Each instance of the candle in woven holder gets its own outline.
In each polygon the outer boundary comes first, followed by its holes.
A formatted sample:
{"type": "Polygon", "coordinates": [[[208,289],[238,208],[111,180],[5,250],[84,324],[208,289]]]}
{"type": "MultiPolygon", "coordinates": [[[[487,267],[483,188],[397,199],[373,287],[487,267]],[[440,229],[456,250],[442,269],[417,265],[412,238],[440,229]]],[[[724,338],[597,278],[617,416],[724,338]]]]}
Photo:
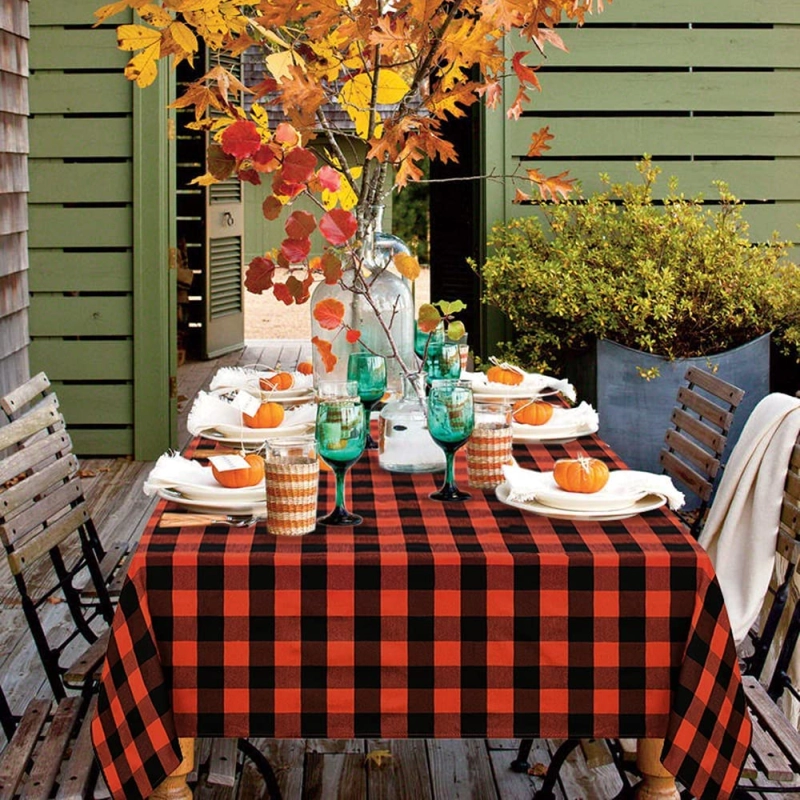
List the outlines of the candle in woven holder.
{"type": "Polygon", "coordinates": [[[475,427],[466,446],[466,453],[469,484],[471,488],[494,489],[504,481],[502,466],[513,462],[512,448],[511,407],[505,403],[495,403],[475,402],[475,427]]]}
{"type": "Polygon", "coordinates": [[[316,527],[318,487],[319,483],[319,463],[313,437],[267,441],[265,464],[267,520],[267,530],[274,535],[298,536],[314,531],[316,527]]]}

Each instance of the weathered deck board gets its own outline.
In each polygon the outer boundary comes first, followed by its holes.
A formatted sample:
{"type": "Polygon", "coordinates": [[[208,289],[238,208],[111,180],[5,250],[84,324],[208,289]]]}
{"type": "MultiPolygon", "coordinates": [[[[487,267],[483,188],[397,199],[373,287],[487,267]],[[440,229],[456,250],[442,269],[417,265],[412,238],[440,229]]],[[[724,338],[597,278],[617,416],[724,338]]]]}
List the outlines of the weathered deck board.
{"type": "MultiPolygon", "coordinates": [[[[530,800],[542,779],[515,773],[508,769],[518,742],[514,740],[377,741],[353,740],[252,740],[270,759],[285,800],[486,800],[530,800]],[[388,749],[393,756],[379,766],[366,756],[370,751],[388,749]]],[[[156,500],[144,496],[141,487],[153,463],[122,459],[82,460],[84,489],[102,540],[137,542],[156,500]]],[[[0,563],[0,679],[14,709],[21,709],[33,696],[49,697],[49,690],[25,624],[18,598],[4,559],[0,563]]],[[[185,421],[195,395],[207,386],[219,366],[260,366],[291,369],[297,361],[310,359],[310,345],[296,341],[278,342],[256,341],[243,350],[210,362],[187,362],[179,368],[179,441],[182,448],[189,440],[185,421]]],[[[612,797],[611,787],[619,785],[615,774],[588,770],[580,753],[565,766],[564,783],[568,791],[556,786],[557,800],[601,800],[612,797]]],[[[249,760],[244,761],[241,778],[234,794],[226,787],[199,785],[195,792],[195,800],[256,800],[264,794],[263,781],[249,760]]],[[[48,626],[61,627],[67,625],[65,603],[54,603],[45,610],[48,626]]],[[[531,753],[531,763],[545,765],[551,760],[547,742],[537,740],[531,753]]]]}

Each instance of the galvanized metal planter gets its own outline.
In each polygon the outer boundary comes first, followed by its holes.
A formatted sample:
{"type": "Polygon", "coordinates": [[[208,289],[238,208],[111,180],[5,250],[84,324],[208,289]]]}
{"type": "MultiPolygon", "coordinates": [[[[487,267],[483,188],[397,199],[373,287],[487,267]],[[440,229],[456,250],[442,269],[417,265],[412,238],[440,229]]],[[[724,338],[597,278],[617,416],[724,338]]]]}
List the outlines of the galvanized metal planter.
{"type": "Polygon", "coordinates": [[[579,397],[593,403],[598,411],[600,419],[599,435],[613,447],[631,468],[661,472],[658,456],[683,377],[690,365],[713,372],[719,377],[744,389],[746,394],[736,413],[726,452],[735,444],[752,409],[769,392],[770,334],[766,334],[748,343],[729,351],[713,355],[672,361],[605,340],[598,341],[593,352],[582,355],[566,368],[566,373],[578,389],[579,397]]]}

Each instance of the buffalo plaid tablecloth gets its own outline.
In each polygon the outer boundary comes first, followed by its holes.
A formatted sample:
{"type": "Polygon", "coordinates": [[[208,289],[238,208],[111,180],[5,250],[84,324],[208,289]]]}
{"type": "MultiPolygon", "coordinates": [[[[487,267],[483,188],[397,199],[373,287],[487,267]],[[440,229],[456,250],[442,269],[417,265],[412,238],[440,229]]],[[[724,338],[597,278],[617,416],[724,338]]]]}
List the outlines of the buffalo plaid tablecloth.
{"type": "MultiPolygon", "coordinates": [[[[160,502],[134,556],[116,611],[92,734],[106,780],[115,798],[145,797],[180,762],[178,736],[360,738],[459,737],[665,737],[664,764],[698,797],[725,798],[734,787],[745,759],[751,732],[726,611],[710,560],[666,509],[615,522],[555,521],[500,504],[491,493],[475,490],[467,503],[442,504],[427,499],[441,476],[392,474],[379,469],[375,452],[369,452],[352,468],[348,504],[365,518],[357,528],[321,529],[302,538],[272,537],[261,524],[244,530],[218,525],[159,528],[159,518],[171,504],[160,502]]],[[[551,470],[554,459],[584,452],[622,467],[611,450],[594,436],[569,445],[517,447],[514,453],[522,466],[551,470]]],[[[320,502],[323,511],[332,505],[332,479],[323,473],[320,502]]],[[[458,455],[459,482],[466,487],[463,452],[458,455]]]]}

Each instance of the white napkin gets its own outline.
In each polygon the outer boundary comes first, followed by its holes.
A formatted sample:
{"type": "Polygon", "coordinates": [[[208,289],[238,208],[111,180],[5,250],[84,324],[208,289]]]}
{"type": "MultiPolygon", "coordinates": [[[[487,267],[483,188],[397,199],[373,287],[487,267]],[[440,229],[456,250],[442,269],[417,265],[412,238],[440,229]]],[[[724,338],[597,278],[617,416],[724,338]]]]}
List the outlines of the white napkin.
{"type": "Polygon", "coordinates": [[[551,419],[545,424],[538,426],[534,426],[513,422],[514,429],[524,433],[541,429],[567,429],[571,432],[592,431],[597,430],[599,423],[599,415],[592,405],[584,401],[574,408],[563,408],[555,407],[551,419]]]}
{"type": "MultiPolygon", "coordinates": [[[[210,391],[221,391],[237,389],[251,390],[256,392],[260,391],[259,378],[272,376],[278,373],[274,370],[268,371],[245,367],[222,367],[217,371],[210,384],[210,391]]],[[[294,379],[292,391],[297,390],[311,389],[313,385],[313,376],[300,373],[296,371],[291,373],[294,379]]]]}
{"type": "Polygon", "coordinates": [[[174,489],[189,496],[198,495],[204,496],[216,492],[241,495],[252,495],[257,501],[264,497],[264,480],[252,487],[243,487],[239,489],[230,489],[221,486],[213,476],[211,469],[175,453],[165,453],[159,458],[149,474],[143,486],[144,493],[149,496],[157,493],[159,489],[174,489]]]}
{"type": "MultiPolygon", "coordinates": [[[[684,504],[684,495],[676,489],[669,476],[631,470],[613,470],[609,478],[609,483],[598,493],[610,491],[629,494],[636,500],[655,493],[665,498],[671,509],[676,510],[684,504]]],[[[534,502],[538,493],[552,488],[552,473],[534,471],[511,465],[503,465],[503,471],[509,486],[509,500],[517,502],[534,502]]]]}
{"type": "MultiPolygon", "coordinates": [[[[204,431],[214,430],[224,433],[229,432],[234,434],[243,431],[242,412],[230,403],[214,395],[201,391],[197,396],[187,418],[187,430],[193,435],[198,435],[204,431]]],[[[316,407],[312,402],[293,408],[287,409],[282,424],[276,429],[262,429],[262,432],[273,430],[277,431],[282,428],[300,426],[312,426],[315,420],[316,412],[316,407]]],[[[270,438],[266,434],[264,438],[270,438]]]]}
{"type": "Polygon", "coordinates": [[[524,390],[529,390],[532,394],[536,394],[547,388],[556,390],[573,403],[576,399],[576,391],[573,385],[566,379],[561,379],[537,373],[525,373],[521,384],[513,386],[488,382],[485,373],[471,373],[464,371],[461,376],[466,380],[470,380],[474,387],[485,392],[490,389],[498,389],[498,394],[502,394],[505,390],[513,389],[514,393],[524,390]]]}

